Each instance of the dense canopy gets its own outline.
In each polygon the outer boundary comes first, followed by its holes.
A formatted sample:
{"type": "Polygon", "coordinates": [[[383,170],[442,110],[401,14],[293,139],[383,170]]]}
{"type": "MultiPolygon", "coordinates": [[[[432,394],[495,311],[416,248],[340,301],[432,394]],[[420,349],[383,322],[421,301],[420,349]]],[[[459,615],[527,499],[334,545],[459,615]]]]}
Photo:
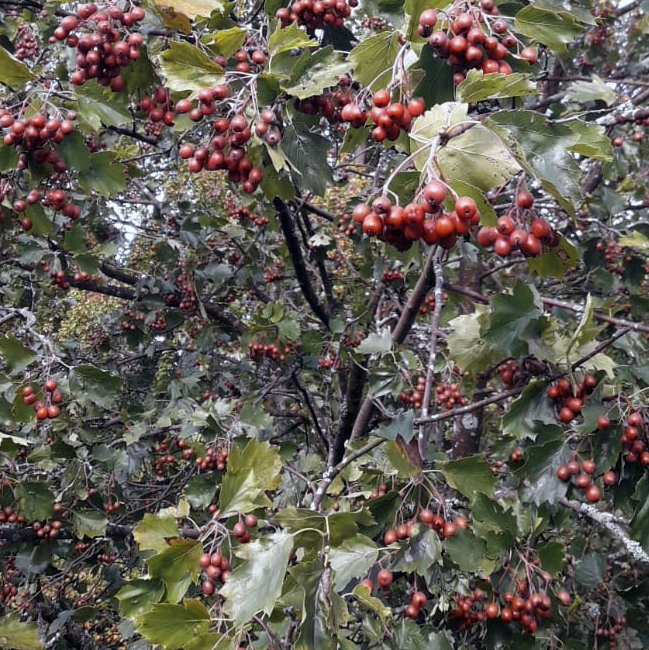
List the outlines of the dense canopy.
{"type": "Polygon", "coordinates": [[[0,0],[0,648],[20,650],[198,650],[636,649],[649,647],[649,179],[646,134],[649,123],[649,3],[539,0],[141,0],[82,4],[39,0],[0,0]]]}

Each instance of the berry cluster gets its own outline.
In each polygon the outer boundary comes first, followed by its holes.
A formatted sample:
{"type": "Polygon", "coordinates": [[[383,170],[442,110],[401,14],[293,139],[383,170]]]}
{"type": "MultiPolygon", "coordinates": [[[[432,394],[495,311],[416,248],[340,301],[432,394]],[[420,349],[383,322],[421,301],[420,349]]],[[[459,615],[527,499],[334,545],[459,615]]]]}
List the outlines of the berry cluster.
{"type": "Polygon", "coordinates": [[[147,114],[147,121],[145,125],[145,134],[152,136],[157,137],[162,133],[163,125],[172,126],[175,120],[174,103],[167,88],[158,87],[150,94],[144,95],[140,100],[138,106],[140,110],[147,114]]]}
{"type": "Polygon", "coordinates": [[[343,212],[338,215],[338,226],[337,228],[338,232],[351,238],[356,231],[355,223],[349,214],[343,212]]]}
{"type": "Polygon", "coordinates": [[[5,603],[14,602],[19,594],[17,584],[19,584],[21,573],[20,571],[16,569],[15,558],[13,557],[7,557],[2,564],[4,564],[2,572],[0,574],[0,604],[5,603]]]}
{"type": "Polygon", "coordinates": [[[248,514],[243,521],[236,522],[231,530],[239,543],[249,543],[251,538],[249,529],[256,527],[258,522],[257,517],[253,514],[248,514]]]}
{"type": "Polygon", "coordinates": [[[59,520],[53,520],[49,521],[46,521],[42,523],[38,521],[32,522],[32,527],[38,538],[48,538],[53,539],[57,537],[62,526],[62,522],[59,520]]]}
{"type": "Polygon", "coordinates": [[[404,282],[404,277],[402,273],[399,269],[394,269],[392,270],[385,270],[382,275],[382,282],[386,283],[393,282],[400,284],[404,282]]]}
{"type": "Polygon", "coordinates": [[[523,373],[519,369],[519,365],[517,361],[513,359],[509,359],[503,363],[498,367],[498,371],[501,380],[505,386],[512,387],[519,383],[523,377],[523,373]]]}
{"type": "Polygon", "coordinates": [[[413,531],[412,522],[399,524],[396,528],[390,528],[385,531],[383,539],[385,545],[387,546],[411,537],[413,531]]]}
{"type": "MultiPolygon", "coordinates": [[[[560,465],[557,470],[557,477],[564,482],[569,481],[574,476],[574,485],[578,488],[585,491],[585,495],[587,500],[592,503],[598,502],[602,496],[601,488],[593,482],[593,476],[596,471],[596,462],[590,459],[586,459],[581,462],[573,458],[568,463],[560,465]]],[[[615,472],[611,470],[605,472],[602,478],[605,485],[614,485],[617,479],[615,472]]]]}
{"type": "Polygon", "coordinates": [[[15,48],[14,53],[17,59],[22,60],[36,57],[39,52],[39,45],[28,23],[23,23],[19,28],[16,37],[15,48]]]}
{"type": "Polygon", "coordinates": [[[413,202],[403,207],[393,205],[386,195],[379,196],[371,205],[360,203],[355,207],[352,215],[355,222],[362,224],[362,229],[365,234],[376,237],[393,245],[400,251],[409,249],[413,241],[421,239],[429,244],[438,244],[443,248],[450,248],[455,244],[458,235],[467,234],[472,226],[477,225],[480,220],[480,213],[472,198],[465,196],[456,198],[453,212],[444,212],[443,203],[447,195],[447,188],[441,181],[433,180],[425,185],[422,192],[423,201],[419,203],[413,202]]]}
{"type": "MultiPolygon", "coordinates": [[[[398,138],[402,130],[406,132],[410,130],[412,119],[422,114],[425,109],[424,99],[418,98],[411,98],[405,105],[401,102],[391,102],[391,93],[386,89],[380,89],[373,95],[372,106],[369,116],[375,125],[371,132],[371,137],[380,142],[386,140],[393,141],[398,138]]],[[[367,113],[358,104],[350,103],[342,108],[341,117],[344,122],[349,122],[354,126],[358,126],[363,117],[367,118],[367,113]]]]}
{"type": "Polygon", "coordinates": [[[411,595],[410,603],[406,606],[404,611],[405,615],[414,620],[418,619],[420,612],[427,604],[427,596],[425,592],[417,590],[415,590],[411,595]]]}
{"type": "Polygon", "coordinates": [[[638,463],[643,467],[649,466],[649,448],[646,435],[644,418],[641,411],[633,411],[628,415],[621,439],[622,447],[628,451],[624,456],[625,460],[630,463],[638,463]]]}
{"type": "Polygon", "coordinates": [[[387,493],[387,484],[383,482],[381,483],[380,483],[378,487],[371,492],[369,498],[372,499],[377,498],[383,496],[387,493]]]}
{"type": "Polygon", "coordinates": [[[105,564],[110,564],[114,563],[117,559],[117,555],[115,553],[104,552],[97,554],[97,560],[105,564]]]}
{"type": "Polygon", "coordinates": [[[284,27],[293,22],[305,26],[308,33],[312,35],[316,29],[321,29],[328,25],[343,27],[344,19],[350,16],[352,8],[358,6],[358,0],[295,0],[290,7],[284,7],[277,10],[276,17],[284,27]]]}
{"type": "Polygon", "coordinates": [[[342,343],[344,347],[350,348],[358,346],[361,342],[365,335],[364,330],[359,330],[354,333],[349,332],[345,332],[342,338],[342,343]]]}
{"type": "Polygon", "coordinates": [[[469,629],[474,623],[497,618],[506,623],[518,621],[527,632],[534,633],[538,628],[539,621],[551,617],[551,599],[545,592],[530,592],[527,586],[527,580],[522,580],[525,585],[523,590],[507,591],[502,595],[500,603],[495,600],[485,604],[485,594],[478,589],[468,596],[459,594],[456,598],[457,607],[453,615],[459,620],[460,628],[469,629]]]}
{"type": "Polygon", "coordinates": [[[24,515],[20,514],[11,506],[6,506],[0,509],[0,523],[25,523],[26,519],[24,515]]]}
{"type": "Polygon", "coordinates": [[[265,140],[268,145],[273,146],[277,146],[281,141],[281,133],[279,129],[279,122],[276,113],[272,110],[267,108],[262,110],[260,114],[260,120],[255,125],[255,131],[256,135],[265,140]]]}
{"type": "MultiPolygon", "coordinates": [[[[238,204],[233,196],[230,195],[225,198],[224,204],[229,216],[239,221],[251,220],[257,227],[263,227],[269,223],[269,218],[256,213],[247,206],[238,204]]],[[[232,264],[238,264],[242,258],[240,251],[234,250],[229,253],[228,261],[232,264]]]]}
{"type": "MultiPolygon", "coordinates": [[[[433,311],[435,307],[435,297],[433,293],[429,293],[426,297],[419,309],[419,314],[424,315],[428,313],[433,311]]],[[[445,292],[443,292],[442,297],[443,301],[448,300],[449,295],[445,292]]]]}
{"type": "Polygon", "coordinates": [[[187,272],[183,272],[178,275],[177,281],[177,285],[181,295],[179,304],[178,305],[181,310],[195,310],[197,302],[195,286],[191,274],[187,272]]]}
{"type": "Polygon", "coordinates": [[[131,310],[127,310],[123,313],[125,318],[122,322],[122,329],[129,331],[135,331],[137,327],[136,323],[138,322],[143,323],[145,318],[144,314],[138,314],[131,310]]]}
{"type": "MultiPolygon", "coordinates": [[[[209,389],[205,390],[201,396],[201,400],[217,399],[220,397],[241,397],[241,390],[229,380],[225,380],[222,385],[220,385],[218,391],[210,391],[209,389]]],[[[179,445],[185,441],[179,440],[179,445]]]]}
{"type": "Polygon", "coordinates": [[[456,406],[465,406],[468,402],[466,397],[462,393],[459,384],[454,382],[452,383],[441,382],[435,387],[436,400],[442,407],[449,410],[456,406]]]}
{"type": "MultiPolygon", "coordinates": [[[[195,122],[202,121],[203,117],[215,115],[217,111],[217,103],[228,98],[229,92],[227,84],[218,84],[212,87],[204,88],[200,90],[197,97],[199,103],[195,104],[190,100],[186,98],[178,100],[175,105],[175,112],[179,114],[188,114],[191,120],[195,122]]],[[[171,103],[168,110],[174,107],[173,103],[171,103]]],[[[140,106],[142,109],[142,104],[140,101],[140,106]]]]}
{"type": "MultiPolygon", "coordinates": [[[[32,155],[35,162],[51,164],[55,173],[61,173],[67,170],[65,163],[59,158],[58,153],[51,145],[61,143],[65,135],[69,134],[75,129],[73,121],[76,117],[76,113],[70,111],[66,118],[50,117],[46,113],[38,112],[30,118],[17,116],[6,108],[0,108],[0,127],[8,129],[3,138],[5,146],[16,146],[16,148],[32,155]]],[[[24,170],[27,166],[28,159],[25,154],[19,161],[18,168],[24,170]]]]}
{"type": "MultiPolygon", "coordinates": [[[[428,38],[428,42],[438,56],[445,59],[455,69],[454,82],[459,85],[466,77],[467,71],[472,68],[480,68],[485,74],[498,72],[504,74],[512,74],[512,69],[505,57],[520,46],[518,39],[510,32],[507,22],[502,18],[493,18],[500,13],[494,0],[481,0],[479,9],[464,0],[457,0],[445,14],[441,29],[435,30],[439,19],[437,11],[433,9],[425,9],[420,16],[418,30],[420,36],[428,38]]],[[[538,56],[536,49],[524,46],[518,53],[519,57],[531,63],[536,63],[538,56]]]]}
{"type": "MultiPolygon", "coordinates": [[[[253,67],[255,71],[259,71],[263,66],[267,57],[267,52],[258,47],[246,47],[238,50],[233,57],[234,63],[234,70],[243,73],[249,73],[253,67]]],[[[230,64],[226,56],[218,55],[214,58],[214,62],[225,68],[230,64]]]]}
{"type": "Polygon", "coordinates": [[[596,636],[601,637],[608,640],[608,646],[609,650],[616,650],[617,646],[616,637],[626,628],[627,620],[625,616],[619,616],[615,618],[608,619],[604,622],[599,624],[595,631],[596,636]]]}
{"type": "Polygon", "coordinates": [[[285,268],[285,264],[280,260],[276,261],[274,266],[269,266],[265,267],[263,275],[265,282],[272,282],[280,280],[285,277],[283,269],[285,268]]]}
{"type": "Polygon", "coordinates": [[[549,247],[556,247],[560,241],[559,235],[544,218],[534,218],[528,228],[519,218],[521,211],[505,214],[499,217],[496,227],[484,226],[477,232],[477,241],[481,246],[488,247],[493,246],[494,252],[501,257],[506,257],[519,250],[524,256],[536,256],[542,253],[544,244],[549,247]]]}
{"type": "Polygon", "coordinates": [[[565,377],[558,380],[548,388],[547,394],[549,398],[553,400],[557,406],[558,412],[558,418],[564,423],[570,423],[576,416],[580,414],[583,407],[585,398],[592,393],[597,383],[597,379],[592,375],[584,375],[583,381],[578,383],[574,392],[570,381],[565,377]]]}
{"type": "Polygon", "coordinates": [[[60,407],[58,406],[63,400],[63,395],[61,391],[57,389],[57,381],[51,377],[44,383],[43,390],[45,395],[44,401],[39,399],[32,385],[27,385],[22,388],[21,393],[23,397],[23,402],[28,405],[33,405],[38,420],[53,419],[57,418],[60,414],[60,407]]]}
{"type": "Polygon", "coordinates": [[[202,470],[209,470],[216,469],[219,471],[225,471],[229,453],[227,449],[221,449],[208,445],[204,456],[198,456],[195,461],[198,468],[202,470]]]}
{"type": "Polygon", "coordinates": [[[230,564],[228,558],[218,552],[211,553],[203,553],[199,559],[199,564],[206,574],[202,584],[202,590],[204,594],[208,596],[213,594],[216,590],[217,583],[225,584],[230,574],[230,564]]]}
{"type": "Polygon", "coordinates": [[[611,239],[604,243],[600,241],[597,245],[597,250],[604,251],[605,267],[609,272],[620,275],[624,275],[625,271],[624,261],[625,262],[631,261],[631,256],[626,253],[626,249],[615,241],[611,239]]]}
{"type": "Polygon", "coordinates": [[[467,518],[463,515],[457,515],[454,520],[446,519],[440,514],[435,515],[430,508],[424,508],[419,513],[419,520],[437,533],[440,538],[444,539],[456,535],[459,528],[467,528],[468,524],[467,518]]]}
{"type": "Polygon", "coordinates": [[[75,85],[81,85],[94,77],[100,85],[108,86],[117,93],[125,88],[126,84],[120,70],[141,56],[140,48],[143,43],[143,35],[137,32],[129,33],[125,40],[121,40],[120,27],[130,27],[144,18],[146,12],[138,6],[134,6],[126,13],[115,4],[99,9],[94,2],[78,6],[78,17],[74,15],[65,16],[53,33],[51,40],[66,41],[67,45],[76,48],[76,68],[70,77],[70,82],[75,85]],[[90,32],[79,35],[75,33],[81,25],[90,32]]]}
{"type": "Polygon", "coordinates": [[[248,193],[253,193],[263,178],[263,170],[259,167],[255,166],[247,154],[246,144],[250,140],[252,132],[247,119],[243,114],[236,114],[230,118],[222,117],[216,119],[213,125],[216,135],[212,138],[207,146],[196,147],[187,143],[180,146],[179,153],[180,157],[188,160],[188,169],[192,172],[198,172],[204,169],[212,171],[217,170],[228,170],[228,180],[234,183],[240,183],[243,190],[248,193]]]}
{"type": "Polygon", "coordinates": [[[412,404],[415,409],[419,409],[422,408],[423,398],[425,387],[425,377],[421,374],[417,379],[412,389],[408,391],[405,390],[400,392],[399,397],[403,402],[412,404]]]}
{"type": "Polygon", "coordinates": [[[264,358],[268,358],[273,360],[282,362],[286,359],[286,355],[290,354],[291,350],[290,345],[286,345],[282,350],[279,343],[250,342],[248,345],[250,359],[256,361],[260,361],[264,358]]]}
{"type": "Polygon", "coordinates": [[[367,119],[367,112],[359,106],[355,94],[352,89],[352,81],[349,75],[345,74],[339,77],[336,90],[313,96],[300,100],[296,100],[295,107],[298,112],[310,115],[315,115],[319,113],[333,125],[339,124],[343,121],[352,122],[352,126],[359,127],[364,125],[367,119]],[[353,119],[343,119],[342,114],[343,109],[349,105],[354,106],[353,119]]]}
{"type": "Polygon", "coordinates": [[[331,369],[338,370],[341,368],[341,364],[340,360],[335,353],[331,352],[324,356],[320,356],[317,361],[319,366],[324,369],[331,369]]]}

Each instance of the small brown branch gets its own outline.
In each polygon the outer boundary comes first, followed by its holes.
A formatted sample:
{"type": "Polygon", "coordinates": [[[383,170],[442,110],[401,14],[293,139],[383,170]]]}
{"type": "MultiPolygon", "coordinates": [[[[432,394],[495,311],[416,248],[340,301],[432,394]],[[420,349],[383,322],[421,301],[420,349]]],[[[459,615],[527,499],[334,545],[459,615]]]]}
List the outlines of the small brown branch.
{"type": "Polygon", "coordinates": [[[343,471],[349,464],[368,453],[383,443],[388,439],[380,438],[375,438],[354,452],[349,455],[344,457],[338,464],[326,471],[320,484],[316,491],[315,497],[311,507],[312,510],[316,510],[319,508],[326,491],[333,481],[335,477],[343,471]]]}
{"type": "Polygon", "coordinates": [[[420,276],[410,295],[401,315],[392,332],[392,338],[395,344],[399,345],[403,343],[407,335],[410,331],[428,291],[433,286],[435,279],[435,247],[432,247],[420,276]]]}
{"type": "Polygon", "coordinates": [[[319,418],[312,400],[310,393],[301,376],[297,368],[292,375],[295,384],[298,390],[304,399],[311,416],[315,429],[324,446],[325,449],[329,450],[329,441],[322,428],[320,425],[319,418]]]}
{"type": "Polygon", "coordinates": [[[443,286],[445,290],[464,295],[470,298],[476,302],[483,304],[490,304],[490,299],[483,295],[466,287],[453,283],[445,282],[443,286]]]}
{"type": "Polygon", "coordinates": [[[611,337],[605,341],[602,342],[590,352],[571,364],[571,370],[574,370],[581,366],[586,362],[609,347],[618,339],[627,334],[631,329],[627,327],[624,327],[617,332],[611,337]]]}
{"type": "Polygon", "coordinates": [[[326,210],[320,207],[316,206],[308,201],[303,201],[301,204],[306,210],[331,222],[335,222],[336,217],[326,210]]]}
{"type": "Polygon", "coordinates": [[[154,146],[158,146],[158,142],[157,138],[156,138],[139,133],[134,129],[128,129],[121,127],[112,125],[107,127],[108,130],[123,135],[127,136],[147,144],[154,146]]]}
{"type": "MultiPolygon", "coordinates": [[[[609,316],[595,311],[593,317],[598,320],[620,327],[624,327],[634,331],[649,333],[649,325],[609,316]]],[[[544,304],[557,307],[575,313],[582,313],[584,308],[582,306],[547,297],[540,298],[544,304]]]]}

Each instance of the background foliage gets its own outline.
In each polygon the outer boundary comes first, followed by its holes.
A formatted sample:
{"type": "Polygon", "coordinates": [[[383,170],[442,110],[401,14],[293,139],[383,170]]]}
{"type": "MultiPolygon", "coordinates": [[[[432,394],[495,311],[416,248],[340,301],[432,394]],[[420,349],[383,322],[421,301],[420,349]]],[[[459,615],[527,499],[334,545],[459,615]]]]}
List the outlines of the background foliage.
{"type": "Polygon", "coordinates": [[[649,124],[648,3],[575,1],[312,0],[123,2],[99,6],[32,0],[0,0],[0,262],[0,648],[256,649],[647,648],[649,537],[648,187],[646,129],[649,124]]]}

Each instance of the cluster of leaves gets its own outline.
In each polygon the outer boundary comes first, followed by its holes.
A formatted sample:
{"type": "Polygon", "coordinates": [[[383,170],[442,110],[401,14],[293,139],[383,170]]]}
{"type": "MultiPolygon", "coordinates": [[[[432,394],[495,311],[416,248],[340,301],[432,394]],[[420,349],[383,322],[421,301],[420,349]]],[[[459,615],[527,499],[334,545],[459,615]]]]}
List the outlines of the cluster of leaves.
{"type": "Polygon", "coordinates": [[[646,648],[649,601],[649,439],[647,147],[649,84],[641,59],[649,43],[645,1],[624,4],[413,0],[397,3],[329,0],[253,3],[148,1],[90,5],[6,2],[0,6],[0,378],[0,648],[83,648],[192,650],[503,647],[646,648]],[[413,237],[392,248],[383,221],[409,203],[452,218],[458,197],[468,197],[486,228],[510,221],[523,230],[539,218],[552,229],[551,245],[500,259],[467,221],[442,247],[413,237]],[[494,30],[513,45],[498,73],[440,56],[420,18],[435,9],[436,27],[450,36],[494,30]],[[387,206],[372,240],[351,219],[359,204],[387,206]],[[391,130],[390,137],[377,137],[377,125],[391,130]]]}

